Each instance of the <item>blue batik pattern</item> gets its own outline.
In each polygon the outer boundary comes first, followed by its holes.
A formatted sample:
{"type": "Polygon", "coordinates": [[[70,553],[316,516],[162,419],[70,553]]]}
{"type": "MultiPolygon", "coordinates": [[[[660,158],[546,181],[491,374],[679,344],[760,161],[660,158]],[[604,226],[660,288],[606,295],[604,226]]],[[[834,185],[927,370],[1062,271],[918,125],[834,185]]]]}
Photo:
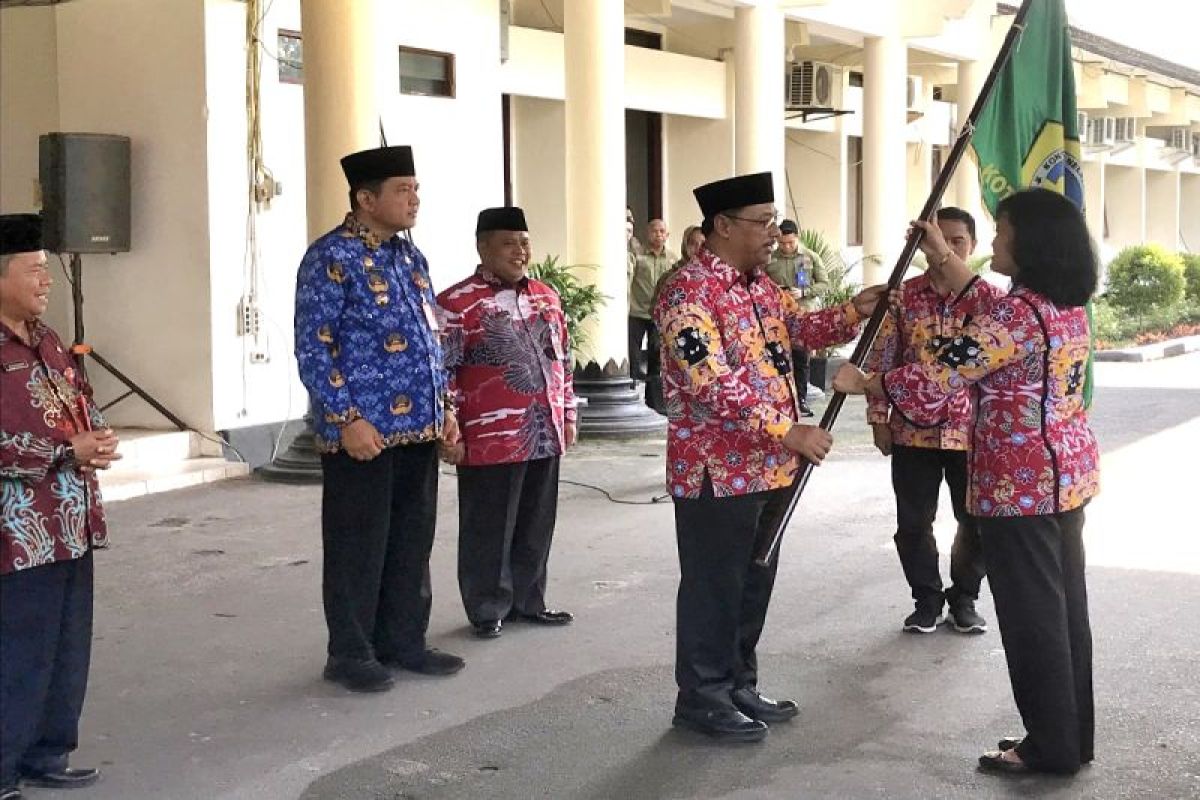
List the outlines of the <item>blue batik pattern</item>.
{"type": "Polygon", "coordinates": [[[54,562],[55,538],[48,528],[45,515],[39,512],[35,505],[35,494],[32,488],[17,480],[0,480],[0,506],[4,520],[5,536],[9,543],[13,569],[19,570],[54,562]]]}
{"type": "Polygon", "coordinates": [[[425,257],[412,243],[397,236],[381,243],[350,216],[344,224],[311,244],[300,265],[297,278],[295,318],[295,349],[301,380],[309,392],[313,407],[313,425],[320,451],[336,451],[340,445],[339,425],[364,417],[378,429],[386,446],[433,440],[440,436],[444,419],[447,383],[434,315],[435,302],[425,257]]]}

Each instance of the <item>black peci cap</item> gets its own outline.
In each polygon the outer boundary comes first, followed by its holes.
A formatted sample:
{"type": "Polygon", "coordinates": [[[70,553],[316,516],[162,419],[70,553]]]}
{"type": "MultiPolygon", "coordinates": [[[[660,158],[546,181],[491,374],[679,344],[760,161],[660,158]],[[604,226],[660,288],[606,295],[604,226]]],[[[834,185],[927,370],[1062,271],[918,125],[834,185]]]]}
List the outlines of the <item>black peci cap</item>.
{"type": "Polygon", "coordinates": [[[35,252],[43,250],[42,227],[42,218],[36,214],[5,214],[0,216],[0,255],[11,255],[20,253],[35,252]]]}
{"type": "Polygon", "coordinates": [[[722,212],[751,205],[774,202],[772,172],[759,172],[720,180],[697,187],[693,192],[705,219],[709,219],[722,212]]]}
{"type": "Polygon", "coordinates": [[[490,231],[529,231],[522,208],[513,206],[483,209],[478,216],[476,230],[476,235],[490,231]]]}
{"type": "Polygon", "coordinates": [[[415,177],[415,168],[411,146],[388,146],[355,152],[342,158],[340,162],[344,173],[351,188],[355,188],[369,182],[382,180],[392,177],[415,177]]]}

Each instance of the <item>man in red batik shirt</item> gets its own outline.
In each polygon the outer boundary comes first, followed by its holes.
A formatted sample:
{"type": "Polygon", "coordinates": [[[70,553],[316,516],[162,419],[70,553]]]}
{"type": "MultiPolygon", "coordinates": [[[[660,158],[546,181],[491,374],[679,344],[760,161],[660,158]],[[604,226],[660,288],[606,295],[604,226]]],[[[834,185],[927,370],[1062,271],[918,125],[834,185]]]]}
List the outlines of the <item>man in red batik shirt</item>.
{"type": "Polygon", "coordinates": [[[693,191],[703,212],[705,244],[694,258],[665,281],[654,312],[663,343],[663,383],[668,412],[667,486],[673,498],[681,574],[677,605],[676,707],[674,723],[725,741],[759,741],[767,735],[767,723],[784,722],[799,713],[795,701],[770,699],[758,693],[756,652],[774,581],[777,560],[766,569],[752,563],[757,543],[774,532],[799,466],[798,455],[818,465],[832,446],[831,434],[815,426],[798,424],[798,396],[790,356],[795,348],[815,349],[846,342],[856,335],[860,321],[872,312],[884,288],[868,288],[843,306],[805,314],[795,297],[778,287],[764,271],[779,233],[771,172],[722,179],[693,191]]]}
{"type": "Polygon", "coordinates": [[[456,399],[462,441],[443,449],[446,460],[458,465],[460,522],[458,566],[460,592],[475,637],[498,638],[504,621],[521,621],[545,625],[566,625],[574,619],[570,613],[548,609],[544,601],[548,557],[556,519],[560,457],[576,440],[576,417],[570,341],[559,297],[552,288],[525,275],[531,253],[527,225],[520,207],[487,208],[478,215],[476,237],[481,263],[473,275],[442,292],[437,298],[444,317],[444,353],[450,388],[456,399]]]}

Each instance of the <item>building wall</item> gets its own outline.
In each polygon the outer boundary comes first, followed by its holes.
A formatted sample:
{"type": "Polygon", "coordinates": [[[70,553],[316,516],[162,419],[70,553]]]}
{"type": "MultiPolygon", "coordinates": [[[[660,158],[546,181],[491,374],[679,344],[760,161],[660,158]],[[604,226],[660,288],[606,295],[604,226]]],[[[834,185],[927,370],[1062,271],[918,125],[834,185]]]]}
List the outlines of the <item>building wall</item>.
{"type": "Polygon", "coordinates": [[[54,10],[49,7],[13,7],[0,10],[0,96],[3,100],[3,112],[0,116],[0,208],[5,213],[33,212],[37,207],[36,184],[38,177],[38,138],[41,134],[59,130],[56,21],[54,10]]]}
{"type": "Polygon", "coordinates": [[[680,236],[687,226],[701,223],[700,211],[691,191],[696,187],[732,175],[734,166],[733,135],[732,121],[723,119],[716,120],[664,114],[663,124],[664,138],[664,211],[668,226],[672,233],[672,246],[678,249],[680,236]]]}
{"type": "Polygon", "coordinates": [[[389,144],[412,144],[420,186],[421,214],[412,236],[429,260],[435,291],[468,276],[477,264],[474,242],[475,217],[482,208],[504,204],[499,38],[499,4],[492,0],[441,0],[437,3],[378,3],[381,113],[389,144]],[[456,97],[452,99],[399,94],[398,50],[400,44],[455,54],[456,97]]]}
{"type": "Polygon", "coordinates": [[[1109,234],[1104,243],[1114,250],[1119,250],[1127,246],[1141,243],[1145,236],[1145,171],[1135,167],[1108,165],[1105,173],[1106,207],[1109,234]]]}
{"type": "Polygon", "coordinates": [[[305,412],[307,400],[295,368],[292,331],[295,273],[306,246],[303,85],[280,82],[278,64],[268,53],[276,53],[278,29],[300,30],[299,0],[274,0],[259,30],[266,51],[261,53],[260,98],[263,161],[284,190],[256,213],[257,266],[249,259],[248,226],[250,211],[247,169],[245,57],[246,4],[237,0],[205,0],[205,73],[207,104],[207,162],[210,302],[209,317],[213,377],[212,402],[215,429],[226,430],[297,418],[305,412]],[[258,337],[240,335],[237,324],[239,301],[255,301],[262,321],[258,337]]]}
{"type": "Polygon", "coordinates": [[[1182,174],[1180,181],[1180,233],[1181,245],[1191,252],[1200,252],[1200,174],[1182,174]]]}
{"type": "Polygon", "coordinates": [[[1103,241],[1105,211],[1104,204],[1104,177],[1105,171],[1102,163],[1098,161],[1084,161],[1081,165],[1085,195],[1085,214],[1090,233],[1094,242],[1099,244],[1103,241]]]}
{"type": "MultiPolygon", "coordinates": [[[[130,254],[84,256],[87,336],[99,352],[190,424],[203,429],[213,429],[210,303],[205,73],[204,6],[198,1],[147,4],[138,0],[92,0],[55,6],[59,121],[61,130],[129,135],[132,139],[132,248],[130,254]]],[[[170,425],[134,396],[109,411],[110,421],[125,425],[164,426],[170,425]]],[[[90,372],[102,402],[124,391],[97,366],[90,372]]]]}
{"type": "Polygon", "coordinates": [[[535,260],[540,260],[548,255],[558,255],[562,259],[566,257],[566,216],[563,199],[565,195],[565,127],[564,104],[560,101],[514,96],[511,101],[511,114],[513,137],[511,161],[512,166],[514,202],[525,210],[535,260]]]}
{"type": "MultiPolygon", "coordinates": [[[[14,7],[0,10],[0,99],[4,105],[0,117],[0,213],[24,213],[37,211],[40,207],[38,184],[38,143],[40,135],[60,130],[58,110],[57,27],[53,7],[14,7]]],[[[71,334],[71,289],[56,261],[52,256],[51,274],[54,281],[46,321],[65,336],[71,334]]]]}
{"type": "Polygon", "coordinates": [[[1177,171],[1157,170],[1146,170],[1146,241],[1157,243],[1171,250],[1179,250],[1179,195],[1180,175],[1177,171]]]}
{"type": "Polygon", "coordinates": [[[786,149],[786,180],[791,196],[780,202],[780,209],[786,201],[787,215],[796,220],[801,228],[810,228],[818,231],[836,248],[844,245],[843,231],[846,199],[844,190],[845,156],[845,139],[838,133],[809,132],[800,130],[788,130],[786,149]]]}

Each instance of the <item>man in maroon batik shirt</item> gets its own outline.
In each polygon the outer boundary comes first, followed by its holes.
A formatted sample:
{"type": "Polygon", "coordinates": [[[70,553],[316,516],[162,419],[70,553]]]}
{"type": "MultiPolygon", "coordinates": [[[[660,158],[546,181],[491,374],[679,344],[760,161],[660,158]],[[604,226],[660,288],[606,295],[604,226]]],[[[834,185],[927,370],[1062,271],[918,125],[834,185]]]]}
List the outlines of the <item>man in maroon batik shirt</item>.
{"type": "Polygon", "coordinates": [[[11,800],[22,797],[18,783],[51,788],[89,786],[100,777],[97,769],[69,769],[67,759],[78,743],[78,724],[86,691],[92,631],[93,576],[92,549],[106,545],[106,526],[94,469],[103,469],[119,458],[116,436],[104,426],[85,379],[56,334],[39,319],[46,309],[51,281],[41,243],[41,219],[34,214],[0,215],[0,425],[0,504],[5,509],[0,524],[0,649],[0,799],[11,800]]]}

